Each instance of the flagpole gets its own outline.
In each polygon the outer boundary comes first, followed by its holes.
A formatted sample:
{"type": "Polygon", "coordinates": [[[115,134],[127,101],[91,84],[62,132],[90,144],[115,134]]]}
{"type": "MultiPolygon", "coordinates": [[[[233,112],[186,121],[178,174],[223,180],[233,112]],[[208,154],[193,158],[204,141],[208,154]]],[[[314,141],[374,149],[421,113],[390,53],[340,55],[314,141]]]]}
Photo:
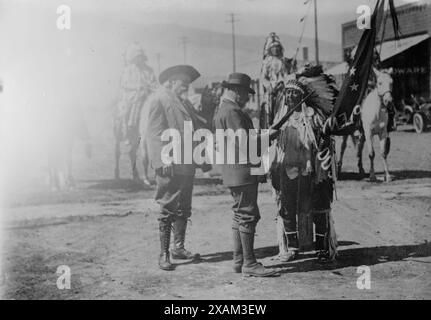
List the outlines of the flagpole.
{"type": "Polygon", "coordinates": [[[315,31],[315,55],[316,65],[319,65],[319,52],[318,35],[318,30],[317,13],[317,0],[314,0],[314,13],[315,31]]]}

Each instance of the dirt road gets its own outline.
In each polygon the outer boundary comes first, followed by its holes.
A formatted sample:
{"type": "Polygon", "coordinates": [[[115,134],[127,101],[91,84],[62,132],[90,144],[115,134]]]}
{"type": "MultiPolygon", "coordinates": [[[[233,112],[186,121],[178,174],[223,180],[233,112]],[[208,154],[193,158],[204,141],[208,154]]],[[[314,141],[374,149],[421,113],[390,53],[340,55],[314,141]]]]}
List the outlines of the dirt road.
{"type": "MultiPolygon", "coordinates": [[[[97,151],[93,164],[76,157],[76,176],[80,179],[76,189],[70,192],[53,194],[42,188],[23,188],[11,195],[5,221],[6,252],[3,279],[1,285],[5,298],[12,299],[306,299],[393,299],[431,299],[431,293],[431,150],[431,134],[416,135],[410,132],[397,132],[392,135],[393,149],[390,156],[390,167],[396,179],[389,184],[355,180],[353,152],[350,146],[346,153],[345,173],[337,185],[338,201],[334,201],[333,212],[340,246],[337,264],[322,267],[315,262],[314,252],[304,252],[296,262],[284,264],[273,258],[277,253],[275,233],[275,204],[268,185],[261,185],[259,199],[262,219],[258,226],[256,244],[258,258],[265,264],[280,270],[281,277],[268,279],[246,278],[231,272],[230,196],[216,177],[206,186],[203,179],[198,179],[194,192],[192,224],[187,233],[187,247],[202,254],[202,260],[198,262],[177,262],[175,271],[167,272],[157,269],[157,258],[159,251],[158,231],[156,217],[157,207],[152,200],[153,190],[147,190],[126,180],[112,181],[112,159],[109,149],[97,151]],[[71,289],[61,290],[57,288],[57,268],[62,265],[69,266],[71,273],[71,289]],[[362,290],[357,288],[358,266],[369,266],[371,274],[371,288],[362,290]]],[[[381,172],[380,162],[377,156],[376,170],[381,172]]]]}

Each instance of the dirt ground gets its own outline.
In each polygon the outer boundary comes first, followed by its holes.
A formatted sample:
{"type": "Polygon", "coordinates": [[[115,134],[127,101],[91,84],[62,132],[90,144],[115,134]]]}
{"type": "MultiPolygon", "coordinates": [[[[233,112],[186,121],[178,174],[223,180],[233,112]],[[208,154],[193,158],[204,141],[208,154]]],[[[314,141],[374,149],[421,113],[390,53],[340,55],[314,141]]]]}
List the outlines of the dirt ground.
{"type": "MultiPolygon", "coordinates": [[[[334,265],[322,266],[317,264],[313,252],[304,252],[296,262],[282,264],[276,259],[275,204],[268,184],[260,186],[259,202],[262,218],[258,226],[256,244],[258,258],[266,265],[280,270],[281,276],[277,278],[245,278],[231,272],[231,198],[217,176],[210,179],[197,178],[194,191],[192,224],[188,229],[186,247],[203,255],[201,261],[176,262],[176,271],[169,272],[158,270],[157,261],[159,250],[158,230],[156,218],[157,206],[152,199],[154,191],[125,179],[131,174],[125,158],[122,168],[123,180],[113,181],[113,150],[110,144],[100,144],[95,148],[93,159],[89,161],[79,154],[74,157],[77,187],[69,192],[51,193],[44,183],[42,174],[35,176],[31,183],[24,183],[9,193],[3,236],[6,242],[1,288],[5,299],[431,299],[431,132],[418,135],[410,130],[392,133],[392,149],[389,159],[390,169],[396,180],[390,183],[370,183],[367,179],[357,180],[353,147],[350,143],[346,153],[344,171],[337,185],[338,200],[333,203],[333,214],[340,247],[338,260],[334,265]],[[63,264],[71,268],[71,289],[61,290],[57,288],[57,268],[63,264]],[[357,288],[358,266],[370,266],[371,288],[362,290],[357,288]]],[[[378,174],[382,177],[382,163],[377,155],[376,166],[378,174]]],[[[368,171],[368,157],[364,154],[365,167],[368,171]]]]}

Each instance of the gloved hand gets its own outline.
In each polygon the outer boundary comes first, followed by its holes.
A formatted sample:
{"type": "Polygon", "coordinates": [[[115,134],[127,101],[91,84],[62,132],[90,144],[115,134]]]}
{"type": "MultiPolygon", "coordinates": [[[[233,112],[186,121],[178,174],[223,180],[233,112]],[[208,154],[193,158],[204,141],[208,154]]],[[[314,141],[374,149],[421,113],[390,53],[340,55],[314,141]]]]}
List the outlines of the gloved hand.
{"type": "Polygon", "coordinates": [[[261,175],[257,176],[258,183],[267,183],[267,175],[265,174],[263,175],[261,175]]]}
{"type": "Polygon", "coordinates": [[[159,168],[155,170],[156,174],[162,177],[172,177],[173,175],[173,166],[171,165],[164,165],[164,166],[159,168]]]}
{"type": "Polygon", "coordinates": [[[211,171],[212,169],[212,165],[210,164],[205,163],[200,166],[201,170],[205,173],[211,171]]]}

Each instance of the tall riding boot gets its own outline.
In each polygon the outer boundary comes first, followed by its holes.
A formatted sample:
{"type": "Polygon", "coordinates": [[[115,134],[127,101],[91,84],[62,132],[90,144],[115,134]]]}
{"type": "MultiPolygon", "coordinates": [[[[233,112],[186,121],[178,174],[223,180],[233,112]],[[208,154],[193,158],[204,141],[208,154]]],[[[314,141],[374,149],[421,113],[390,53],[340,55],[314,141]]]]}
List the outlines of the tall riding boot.
{"type": "Polygon", "coordinates": [[[161,221],[159,223],[159,230],[161,247],[161,251],[159,259],[159,265],[160,269],[165,270],[173,270],[174,268],[170,261],[169,252],[170,237],[171,231],[171,222],[161,221]]]}
{"type": "Polygon", "coordinates": [[[243,250],[244,262],[242,269],[242,275],[247,276],[264,277],[278,275],[277,270],[266,269],[262,264],[257,262],[254,253],[254,233],[250,233],[240,232],[240,236],[243,250]]]}
{"type": "Polygon", "coordinates": [[[298,235],[296,231],[294,232],[286,232],[288,249],[287,254],[283,257],[283,261],[286,262],[290,261],[295,260],[298,255],[299,251],[299,246],[298,235]]]}
{"type": "Polygon", "coordinates": [[[323,234],[320,234],[316,233],[316,245],[315,250],[316,248],[317,261],[318,263],[323,264],[333,261],[330,258],[328,247],[328,237],[327,233],[323,234]]]}
{"type": "Polygon", "coordinates": [[[187,219],[178,218],[173,222],[174,243],[174,247],[171,251],[171,255],[173,259],[196,259],[201,256],[198,254],[194,254],[184,248],[186,230],[187,226],[187,219]]]}
{"type": "Polygon", "coordinates": [[[232,229],[233,233],[233,271],[236,273],[240,273],[242,272],[243,260],[243,251],[241,241],[240,233],[238,229],[232,229]]]}

